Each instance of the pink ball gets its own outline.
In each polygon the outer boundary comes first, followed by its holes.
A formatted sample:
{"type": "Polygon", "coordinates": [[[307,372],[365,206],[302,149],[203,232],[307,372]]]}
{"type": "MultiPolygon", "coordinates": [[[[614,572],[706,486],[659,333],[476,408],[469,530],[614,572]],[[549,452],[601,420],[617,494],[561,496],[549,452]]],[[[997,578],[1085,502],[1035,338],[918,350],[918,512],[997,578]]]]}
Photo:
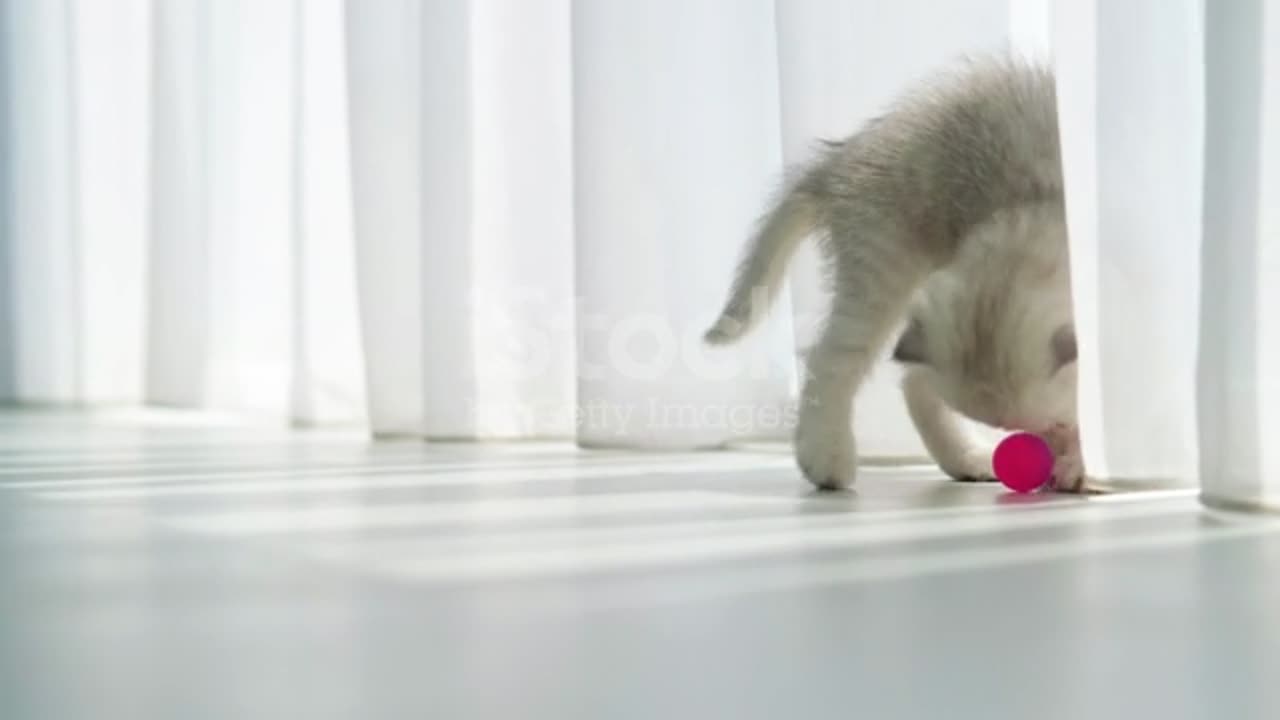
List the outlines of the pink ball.
{"type": "Polygon", "coordinates": [[[1038,436],[1030,433],[1015,433],[1002,440],[993,453],[993,467],[996,477],[1008,488],[1019,493],[1030,493],[1046,485],[1051,479],[1054,462],[1054,456],[1046,442],[1038,436]]]}

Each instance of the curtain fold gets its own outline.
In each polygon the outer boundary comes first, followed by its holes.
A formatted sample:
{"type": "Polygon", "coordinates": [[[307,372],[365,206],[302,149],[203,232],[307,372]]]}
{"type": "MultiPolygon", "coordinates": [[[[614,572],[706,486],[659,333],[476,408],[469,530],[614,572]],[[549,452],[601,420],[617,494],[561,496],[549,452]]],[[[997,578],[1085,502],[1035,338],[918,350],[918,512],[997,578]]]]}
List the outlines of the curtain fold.
{"type": "Polygon", "coordinates": [[[1122,3],[1092,0],[1054,3],[1054,42],[1079,353],[1079,410],[1086,469],[1101,477],[1190,480],[1197,474],[1196,356],[1198,324],[1202,152],[1204,127],[1201,3],[1197,0],[1134,0],[1122,3]]]}
{"type": "Polygon", "coordinates": [[[5,142],[6,188],[7,303],[10,307],[8,358],[11,390],[15,396],[31,402],[50,403],[76,401],[86,396],[82,368],[83,332],[83,298],[80,226],[75,217],[78,165],[75,161],[77,109],[74,99],[73,15],[67,2],[27,3],[10,1],[5,7],[5,86],[9,94],[4,105],[8,135],[5,142]]]}
{"type": "Polygon", "coordinates": [[[422,274],[424,250],[420,242],[422,222],[421,139],[422,98],[420,61],[422,24],[419,3],[412,0],[372,0],[345,4],[345,55],[348,77],[347,113],[350,125],[350,155],[356,273],[365,370],[361,381],[366,389],[370,429],[378,435],[420,435],[424,429],[422,365],[424,354],[422,274]]]}
{"type": "Polygon", "coordinates": [[[1207,99],[1202,259],[1198,380],[1200,462],[1199,471],[1205,500],[1216,505],[1280,508],[1280,450],[1275,441],[1280,435],[1280,294],[1280,210],[1274,200],[1280,196],[1280,41],[1280,13],[1260,0],[1243,0],[1232,3],[1206,3],[1204,46],[1207,99]]]}
{"type": "MultiPolygon", "coordinates": [[[[1209,494],[1269,502],[1277,392],[1273,306],[1277,146],[1277,15],[1259,0],[1208,4],[1195,0],[974,0],[888,4],[862,0],[538,0],[164,0],[0,0],[0,397],[34,403],[144,403],[255,412],[304,424],[361,423],[376,434],[447,438],[572,438],[585,445],[700,447],[789,436],[797,364],[825,304],[812,251],[802,251],[771,320],[741,347],[713,352],[696,339],[717,311],[743,241],[786,166],[806,160],[817,139],[846,134],[912,81],[961,52],[1006,46],[1051,53],[1057,69],[1081,363],[1080,404],[1087,466],[1102,477],[1203,479],[1209,494]]],[[[887,366],[859,399],[857,430],[868,457],[921,454],[887,366]]]]}
{"type": "Polygon", "coordinates": [[[365,356],[362,346],[360,305],[355,272],[358,246],[353,242],[352,164],[345,57],[345,17],[343,0],[293,0],[295,17],[290,182],[292,186],[291,229],[291,289],[294,312],[291,334],[290,403],[292,419],[304,425],[368,422],[365,356]]]}
{"type": "Polygon", "coordinates": [[[430,9],[425,20],[423,106],[424,226],[424,393],[428,437],[572,437],[573,359],[573,219],[570,18],[568,0],[545,0],[537,3],[449,3],[448,22],[432,20],[441,10],[430,9]],[[456,42],[457,58],[431,58],[437,51],[456,42]]]}
{"type": "MultiPolygon", "coordinates": [[[[342,4],[337,0],[229,0],[222,2],[180,0],[153,4],[150,167],[147,240],[146,359],[132,370],[145,378],[144,401],[163,405],[228,409],[281,417],[303,424],[356,421],[365,414],[354,284],[342,56],[342,4]]],[[[117,237],[134,237],[132,229],[115,227],[117,237]]]]}
{"type": "Polygon", "coordinates": [[[742,244],[770,195],[781,169],[774,6],[767,0],[727,3],[720,0],[662,0],[644,3],[608,0],[573,4],[576,244],[579,350],[578,403],[584,410],[579,439],[591,445],[714,446],[739,437],[785,437],[787,404],[794,372],[785,299],[756,335],[730,353],[705,349],[700,339],[721,306],[742,244]]]}

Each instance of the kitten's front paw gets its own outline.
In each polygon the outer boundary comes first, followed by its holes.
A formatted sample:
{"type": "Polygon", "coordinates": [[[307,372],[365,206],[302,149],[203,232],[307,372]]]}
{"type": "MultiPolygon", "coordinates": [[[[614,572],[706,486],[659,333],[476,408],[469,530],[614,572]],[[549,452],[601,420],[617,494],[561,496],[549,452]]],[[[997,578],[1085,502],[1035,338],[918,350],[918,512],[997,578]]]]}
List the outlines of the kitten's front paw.
{"type": "Polygon", "coordinates": [[[990,451],[973,449],[966,452],[953,459],[946,459],[939,462],[940,468],[950,477],[959,482],[976,483],[997,482],[991,462],[992,453],[990,451]]]}
{"type": "Polygon", "coordinates": [[[795,449],[797,462],[805,477],[817,487],[831,490],[846,488],[853,484],[856,473],[856,454],[852,433],[847,427],[842,429],[802,423],[796,432],[795,449]]]}
{"type": "Polygon", "coordinates": [[[1086,494],[1090,492],[1081,457],[1077,452],[1070,452],[1056,457],[1052,475],[1051,486],[1055,491],[1067,493],[1086,494]]]}
{"type": "Polygon", "coordinates": [[[1055,453],[1055,460],[1050,485],[1052,489],[1058,492],[1078,494],[1093,494],[1098,492],[1089,485],[1083,462],[1077,429],[1072,426],[1058,425],[1046,432],[1045,438],[1055,453]]]}

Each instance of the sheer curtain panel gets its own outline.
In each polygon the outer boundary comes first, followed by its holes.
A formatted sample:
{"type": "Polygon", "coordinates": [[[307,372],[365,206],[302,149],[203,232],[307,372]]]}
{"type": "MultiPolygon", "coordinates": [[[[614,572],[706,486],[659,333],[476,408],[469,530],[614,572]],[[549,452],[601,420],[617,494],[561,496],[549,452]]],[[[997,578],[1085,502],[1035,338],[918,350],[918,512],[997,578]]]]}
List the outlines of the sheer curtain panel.
{"type": "MultiPolygon", "coordinates": [[[[1208,499],[1223,504],[1274,504],[1278,379],[1276,209],[1280,163],[1280,16],[1265,2],[997,0],[883,3],[870,0],[115,0],[0,0],[0,398],[23,403],[92,406],[145,404],[242,412],[299,424],[348,424],[378,435],[436,439],[555,438],[597,447],[713,447],[790,437],[797,369],[827,302],[812,249],[802,250],[769,320],[741,346],[712,351],[697,340],[717,311],[745,238],[788,166],[806,161],[818,140],[849,134],[904,88],[960,54],[1007,48],[1048,58],[1057,72],[1080,362],[1080,404],[1086,465],[1102,478],[1202,482],[1208,499]]],[[[919,458],[923,451],[898,397],[896,370],[885,364],[858,398],[856,422],[865,459],[919,458]]]]}

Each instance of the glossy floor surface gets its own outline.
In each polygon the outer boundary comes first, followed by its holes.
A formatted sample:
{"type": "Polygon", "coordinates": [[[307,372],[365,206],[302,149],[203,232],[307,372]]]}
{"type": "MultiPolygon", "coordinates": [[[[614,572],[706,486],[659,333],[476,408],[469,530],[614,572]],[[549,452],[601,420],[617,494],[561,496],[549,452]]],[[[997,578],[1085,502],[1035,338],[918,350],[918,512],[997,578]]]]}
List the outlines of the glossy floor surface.
{"type": "Polygon", "coordinates": [[[1275,520],[1225,518],[1202,513],[1192,491],[1168,490],[1093,498],[1011,498],[995,487],[949,483],[925,468],[869,468],[855,493],[814,494],[799,481],[783,449],[705,454],[585,453],[562,445],[432,446],[409,442],[372,445],[355,436],[252,430],[199,422],[0,413],[0,715],[4,720],[270,718],[501,718],[561,720],[619,718],[1280,718],[1280,527],[1275,520]]]}

